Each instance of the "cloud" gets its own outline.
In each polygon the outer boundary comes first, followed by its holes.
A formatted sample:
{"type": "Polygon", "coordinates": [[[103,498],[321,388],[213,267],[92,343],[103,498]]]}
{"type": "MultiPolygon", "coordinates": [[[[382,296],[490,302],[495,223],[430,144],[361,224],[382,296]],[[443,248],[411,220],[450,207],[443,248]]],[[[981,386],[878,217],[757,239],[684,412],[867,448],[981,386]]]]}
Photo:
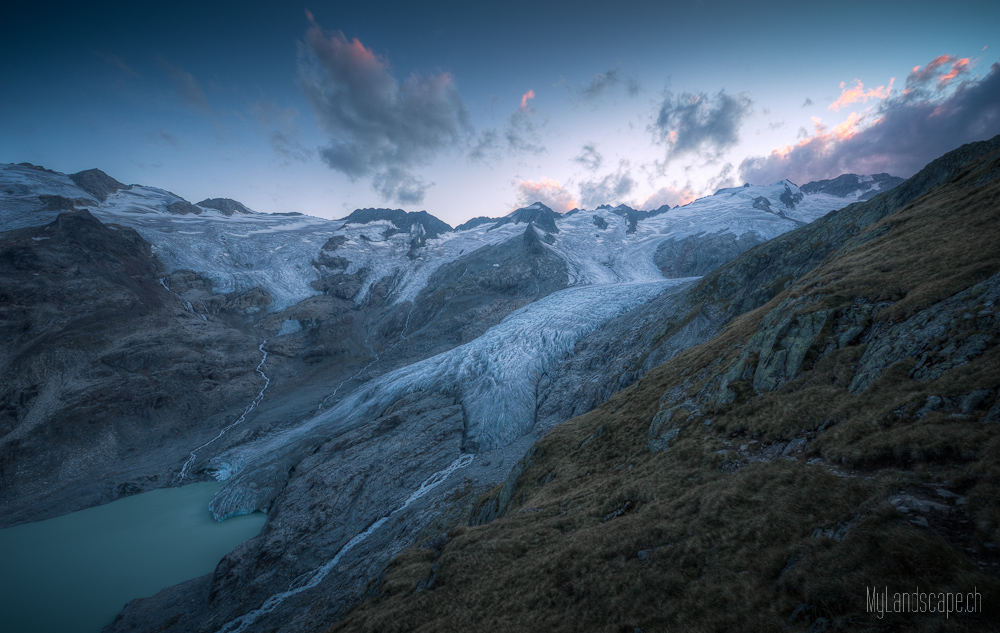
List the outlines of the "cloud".
{"type": "Polygon", "coordinates": [[[116,55],[96,51],[92,51],[94,55],[102,60],[106,63],[117,68],[127,75],[135,77],[140,76],[135,71],[116,55]]]}
{"type": "Polygon", "coordinates": [[[847,88],[845,82],[840,82],[841,92],[840,97],[828,106],[828,110],[838,111],[844,107],[853,103],[866,102],[870,99],[875,99],[884,100],[889,98],[892,92],[892,88],[895,78],[891,78],[888,86],[880,86],[877,88],[865,90],[863,84],[860,80],[855,79],[855,86],[847,88]]]}
{"type": "Polygon", "coordinates": [[[526,206],[535,202],[541,202],[555,211],[563,213],[579,206],[574,196],[557,181],[543,177],[540,181],[522,180],[517,183],[517,194],[519,206],[526,206]]]}
{"type": "Polygon", "coordinates": [[[950,82],[968,73],[970,69],[970,60],[966,58],[958,58],[948,55],[941,55],[922,68],[918,66],[914,67],[907,78],[904,90],[904,95],[914,98],[929,98],[936,92],[946,88],[950,82]]]}
{"type": "Polygon", "coordinates": [[[737,144],[739,140],[739,128],[752,111],[752,101],[747,93],[729,95],[723,90],[713,97],[703,93],[695,94],[685,93],[675,96],[668,92],[660,106],[656,121],[648,128],[657,142],[667,146],[667,161],[684,154],[699,153],[707,157],[710,162],[717,159],[722,152],[737,144]]]}
{"type": "Polygon", "coordinates": [[[503,129],[487,128],[481,131],[469,153],[469,160],[487,162],[500,160],[504,155],[531,154],[540,154],[547,151],[538,138],[537,128],[532,117],[534,111],[526,102],[535,96],[532,89],[522,96],[520,107],[512,113],[503,129]]]}
{"type": "Polygon", "coordinates": [[[585,99],[590,100],[596,99],[609,90],[614,88],[620,85],[624,85],[627,94],[632,97],[636,96],[639,92],[641,87],[637,79],[630,75],[625,76],[619,68],[614,68],[607,71],[595,74],[588,85],[578,91],[585,99]]]}
{"type": "Polygon", "coordinates": [[[190,73],[160,58],[158,62],[167,74],[175,91],[185,103],[208,113],[212,112],[211,107],[200,84],[190,73]]]}
{"type": "Polygon", "coordinates": [[[708,189],[714,193],[720,189],[738,186],[734,180],[735,170],[733,163],[726,163],[717,175],[708,181],[708,189]]]}
{"type": "Polygon", "coordinates": [[[594,143],[588,143],[582,146],[581,153],[571,160],[582,165],[591,171],[595,171],[601,166],[603,159],[602,155],[598,152],[594,143]]]}
{"type": "Polygon", "coordinates": [[[813,105],[813,101],[809,98],[807,97],[803,103],[801,107],[805,108],[813,105]]]}
{"type": "Polygon", "coordinates": [[[535,94],[533,89],[529,89],[527,92],[522,95],[520,102],[520,108],[522,112],[527,112],[529,108],[528,107],[528,101],[535,98],[535,94]]]}
{"type": "Polygon", "coordinates": [[[467,111],[451,74],[445,72],[427,75],[412,74],[401,83],[392,75],[388,62],[356,39],[349,40],[339,31],[326,36],[314,21],[307,30],[304,42],[300,43],[298,84],[330,142],[318,152],[328,166],[354,179],[370,178],[374,189],[385,198],[419,204],[429,183],[413,174],[413,170],[429,163],[440,153],[463,142],[471,131],[467,111]]]}
{"type": "Polygon", "coordinates": [[[417,204],[422,203],[426,190],[435,183],[426,181],[422,178],[411,174],[407,170],[395,167],[391,167],[375,174],[372,183],[373,189],[386,200],[395,200],[402,204],[417,204]]]}
{"type": "Polygon", "coordinates": [[[249,108],[250,115],[256,120],[259,132],[268,137],[270,143],[275,152],[286,159],[304,162],[310,158],[313,154],[312,150],[303,145],[300,139],[301,130],[296,121],[299,115],[295,108],[282,108],[269,101],[260,101],[251,104],[249,108]]]}
{"type": "Polygon", "coordinates": [[[635,188],[637,183],[632,177],[629,169],[630,165],[628,161],[621,160],[617,171],[601,178],[582,182],[579,187],[581,203],[584,208],[594,208],[602,204],[622,204],[626,198],[635,188]]]}
{"type": "Polygon", "coordinates": [[[641,89],[641,85],[637,78],[630,76],[626,78],[626,92],[631,96],[637,96],[641,89]]]}
{"type": "Polygon", "coordinates": [[[666,186],[661,188],[653,194],[647,198],[645,202],[641,205],[641,210],[655,210],[664,205],[674,206],[687,204],[695,200],[695,195],[689,186],[678,188],[670,186],[666,186]]]}
{"type": "Polygon", "coordinates": [[[861,113],[852,112],[847,119],[831,129],[818,118],[813,119],[814,132],[796,144],[773,150],[768,156],[748,157],[738,167],[742,180],[757,183],[773,182],[785,177],[799,183],[834,177],[847,172],[871,174],[885,172],[908,178],[930,161],[964,143],[985,139],[1000,133],[1000,63],[994,63],[986,76],[957,80],[968,73],[968,64],[961,60],[942,55],[923,68],[915,67],[907,78],[904,91],[861,113]]]}

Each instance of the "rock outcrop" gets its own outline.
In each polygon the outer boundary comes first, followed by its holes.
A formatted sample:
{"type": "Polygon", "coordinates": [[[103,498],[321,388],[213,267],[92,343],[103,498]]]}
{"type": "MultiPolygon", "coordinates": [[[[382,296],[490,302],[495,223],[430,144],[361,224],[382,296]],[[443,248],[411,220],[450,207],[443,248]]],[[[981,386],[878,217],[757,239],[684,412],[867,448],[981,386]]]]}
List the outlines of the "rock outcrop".
{"type": "Polygon", "coordinates": [[[241,409],[256,390],[253,368],[258,340],[245,329],[203,319],[184,308],[160,281],[165,274],[148,245],[132,228],[105,226],[85,210],[60,214],[52,224],[5,233],[0,241],[0,346],[0,486],[4,526],[40,519],[168,484],[179,459],[219,422],[241,409]]]}

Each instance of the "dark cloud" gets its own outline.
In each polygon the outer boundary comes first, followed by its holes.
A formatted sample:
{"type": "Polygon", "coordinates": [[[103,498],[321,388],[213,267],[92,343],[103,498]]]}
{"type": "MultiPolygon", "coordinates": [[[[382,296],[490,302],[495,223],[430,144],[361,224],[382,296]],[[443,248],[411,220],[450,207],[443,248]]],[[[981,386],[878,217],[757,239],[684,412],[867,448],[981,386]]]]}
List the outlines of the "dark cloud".
{"type": "Polygon", "coordinates": [[[667,161],[684,154],[699,153],[710,161],[717,160],[721,153],[738,143],[740,126],[752,111],[752,101],[748,94],[729,95],[723,90],[713,97],[704,93],[696,94],[684,93],[676,96],[668,92],[659,108],[657,119],[649,128],[657,142],[667,146],[667,161]]]}
{"type": "Polygon", "coordinates": [[[916,68],[907,79],[904,93],[886,99],[862,115],[854,113],[843,123],[830,130],[817,120],[815,132],[793,146],[773,151],[770,155],[744,159],[739,168],[741,179],[756,183],[767,183],[786,178],[799,183],[835,177],[844,173],[888,173],[907,178],[933,159],[965,143],[988,138],[1000,133],[1000,64],[994,63],[985,77],[960,80],[967,72],[967,61],[940,57],[925,68],[916,68]]]}
{"type": "Polygon", "coordinates": [[[637,184],[630,172],[630,163],[624,160],[620,162],[618,170],[614,173],[608,174],[601,178],[582,182],[579,187],[581,204],[585,208],[594,208],[602,204],[609,204],[616,205],[624,202],[625,198],[634,190],[637,184]]]}
{"type": "Polygon", "coordinates": [[[349,40],[339,31],[327,37],[315,23],[307,30],[305,42],[300,44],[299,67],[299,86],[329,139],[329,144],[318,151],[329,166],[353,179],[371,178],[373,187],[384,197],[402,202],[419,203],[430,184],[413,175],[413,169],[427,164],[440,152],[461,143],[469,134],[470,128],[467,111],[451,75],[447,73],[432,75],[411,75],[401,83],[392,75],[387,61],[376,55],[357,39],[349,40]]]}
{"type": "Polygon", "coordinates": [[[249,111],[250,115],[256,120],[259,132],[268,137],[270,143],[275,152],[286,159],[304,162],[312,156],[313,152],[300,141],[301,130],[297,123],[298,111],[293,108],[282,108],[269,101],[261,101],[251,104],[249,111]]]}
{"type": "Polygon", "coordinates": [[[805,108],[813,105],[813,101],[809,98],[807,97],[801,107],[805,108]]]}
{"type": "Polygon", "coordinates": [[[200,84],[190,73],[160,58],[158,62],[167,74],[175,91],[181,99],[189,105],[209,113],[213,112],[200,84]]]}
{"type": "Polygon", "coordinates": [[[418,204],[422,202],[426,191],[429,187],[433,186],[433,182],[426,182],[423,178],[410,174],[407,170],[394,167],[389,168],[374,175],[372,185],[376,192],[385,199],[395,200],[402,204],[418,204]]]}
{"type": "Polygon", "coordinates": [[[602,155],[598,152],[594,143],[588,143],[582,146],[580,154],[572,160],[582,165],[592,171],[596,171],[601,165],[603,161],[602,155]]]}

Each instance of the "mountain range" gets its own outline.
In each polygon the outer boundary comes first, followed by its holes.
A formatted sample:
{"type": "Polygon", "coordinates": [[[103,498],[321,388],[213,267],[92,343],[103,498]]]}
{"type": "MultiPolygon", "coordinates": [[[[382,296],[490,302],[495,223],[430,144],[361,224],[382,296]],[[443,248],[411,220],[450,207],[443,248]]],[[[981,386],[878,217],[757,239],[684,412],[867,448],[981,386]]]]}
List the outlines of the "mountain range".
{"type": "MultiPolygon", "coordinates": [[[[951,151],[906,181],[884,174],[723,189],[684,206],[643,212],[621,205],[559,214],[538,202],[499,218],[477,218],[455,228],[424,212],[361,208],[342,220],[255,212],[235,200],[215,198],[194,204],[160,188],[123,184],[97,169],[67,175],[26,164],[0,166],[0,504],[3,527],[36,521],[156,488],[215,478],[226,482],[210,506],[217,519],[263,510],[268,519],[261,533],[226,556],[213,573],[130,603],[106,631],[511,630],[882,630],[864,611],[864,586],[911,583],[996,592],[1000,538],[997,340],[1000,137],[951,151]]],[[[995,603],[956,627],[995,623],[995,603]]],[[[927,626],[910,614],[892,625],[927,626]]]]}

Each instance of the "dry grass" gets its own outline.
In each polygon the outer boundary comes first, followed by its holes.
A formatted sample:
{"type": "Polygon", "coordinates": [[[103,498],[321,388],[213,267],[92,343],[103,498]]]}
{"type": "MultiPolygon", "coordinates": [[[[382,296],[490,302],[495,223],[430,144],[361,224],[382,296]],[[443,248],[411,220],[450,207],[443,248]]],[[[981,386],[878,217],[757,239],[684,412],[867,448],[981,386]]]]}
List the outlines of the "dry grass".
{"type": "Polygon", "coordinates": [[[973,361],[926,382],[908,377],[914,361],[897,363],[858,395],[846,390],[865,347],[859,344],[811,357],[800,376],[771,392],[756,395],[749,384],[733,385],[739,396],[733,404],[713,408],[703,405],[678,416],[681,431],[665,451],[648,451],[648,428],[665,392],[693,400],[709,380],[734,362],[767,313],[791,296],[820,298],[820,307],[844,306],[858,298],[887,303],[873,318],[895,323],[1000,271],[1000,181],[972,184],[996,162],[975,167],[958,182],[939,189],[870,227],[828,260],[761,308],[735,319],[718,338],[678,355],[596,410],[556,427],[541,443],[517,484],[506,516],[480,527],[454,527],[443,550],[411,549],[395,559],[377,597],[355,609],[330,631],[802,631],[828,620],[832,630],[884,631],[1000,630],[1000,586],[997,547],[1000,543],[1000,425],[980,422],[1000,387],[1000,350],[995,345],[973,361]],[[866,612],[865,589],[874,586],[895,591],[980,591],[985,611],[942,618],[924,614],[888,615],[882,620],[866,612]],[[897,493],[934,495],[939,488],[964,496],[968,502],[931,517],[929,526],[916,525],[887,501],[897,493]],[[964,417],[940,410],[918,418],[912,414],[930,395],[958,397],[976,389],[992,389],[991,400],[964,417]],[[806,452],[794,458],[755,462],[760,447],[797,437],[810,438],[806,452]]]}

